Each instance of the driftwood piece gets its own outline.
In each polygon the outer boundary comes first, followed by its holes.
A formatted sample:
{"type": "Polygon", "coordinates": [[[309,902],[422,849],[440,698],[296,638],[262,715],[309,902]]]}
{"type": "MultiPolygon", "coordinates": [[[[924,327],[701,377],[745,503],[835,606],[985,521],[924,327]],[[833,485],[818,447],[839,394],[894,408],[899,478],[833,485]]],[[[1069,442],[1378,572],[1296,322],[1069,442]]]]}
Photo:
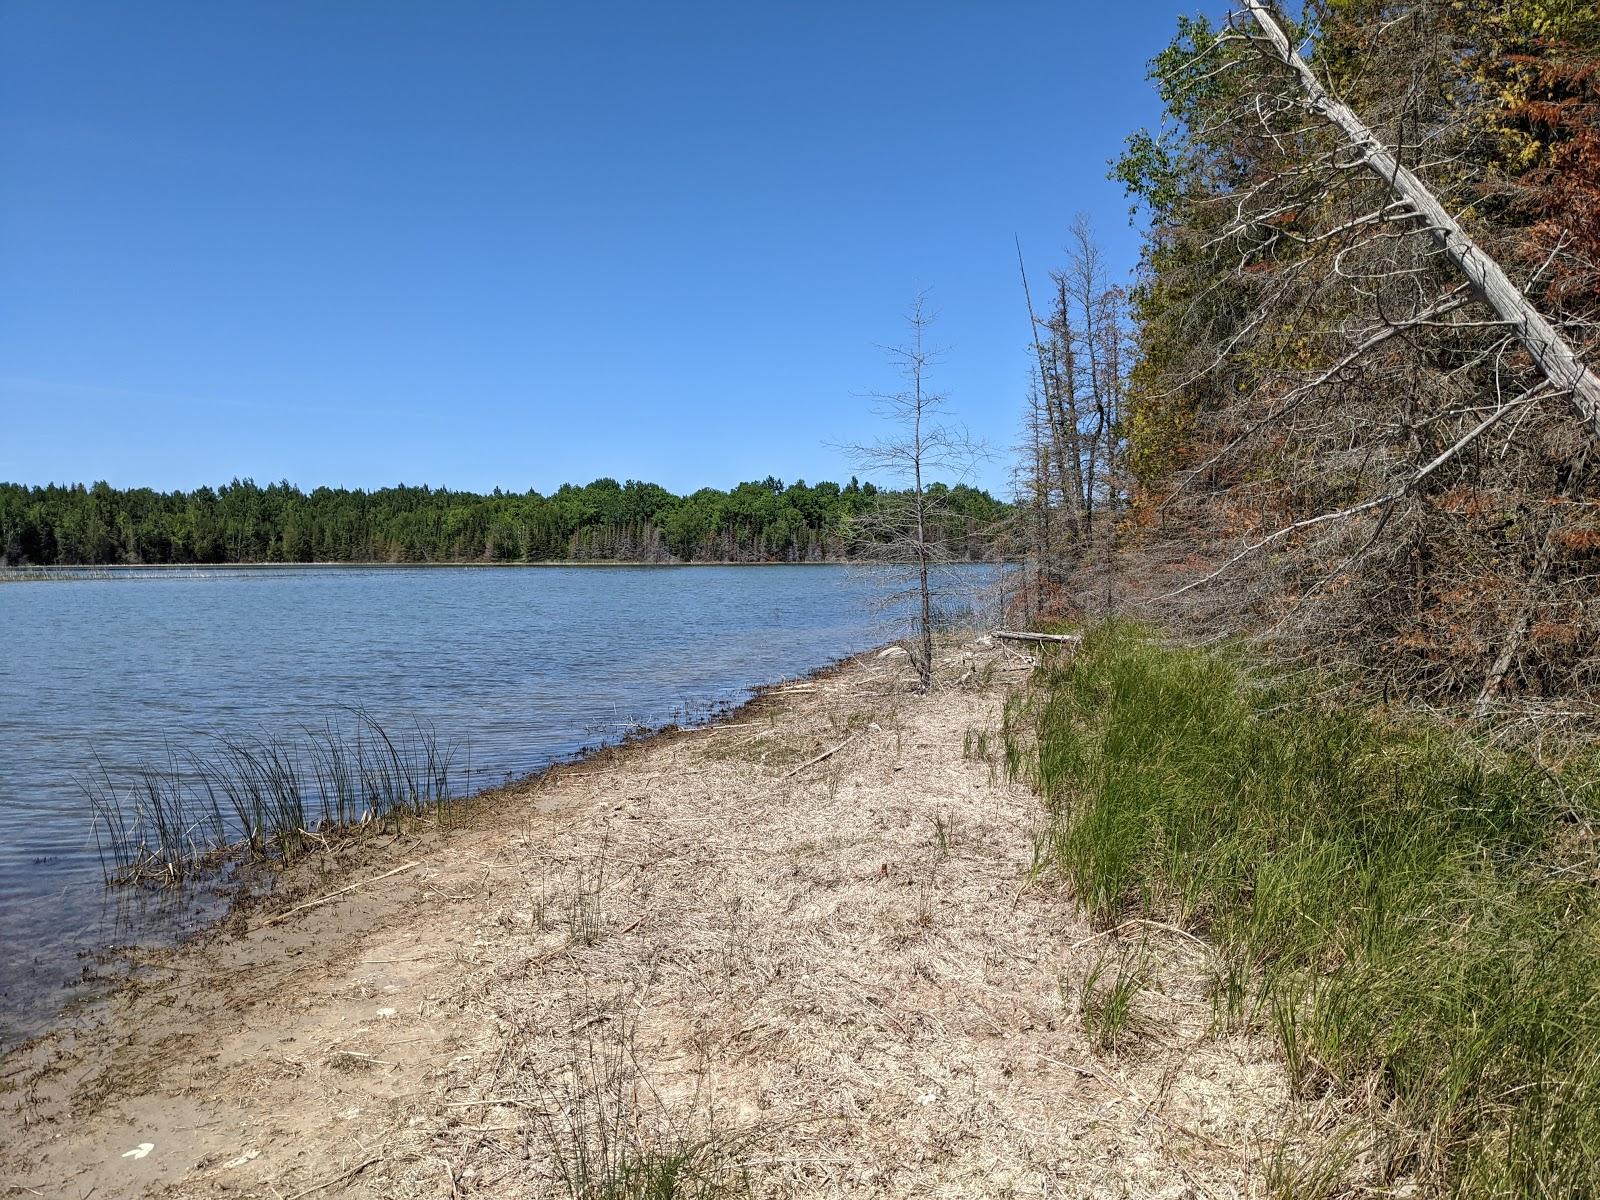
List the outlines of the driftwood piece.
{"type": "Polygon", "coordinates": [[[999,639],[1026,642],[1055,643],[1075,645],[1082,641],[1081,635],[1067,635],[1049,634],[1026,631],[1007,631],[997,630],[991,635],[999,639]]]}
{"type": "Polygon", "coordinates": [[[850,735],[833,747],[802,763],[786,773],[782,778],[787,779],[828,758],[854,741],[859,735],[860,731],[850,735]]]}
{"type": "Polygon", "coordinates": [[[1511,281],[1499,264],[1466,233],[1417,175],[1401,163],[1353,111],[1325,89],[1261,0],[1240,0],[1269,43],[1274,57],[1297,76],[1309,109],[1336,126],[1359,156],[1363,164],[1428,223],[1429,229],[1444,252],[1477,293],[1508,325],[1554,387],[1569,393],[1576,410],[1593,437],[1600,438],[1600,378],[1586,366],[1577,352],[1511,281]]]}
{"type": "Polygon", "coordinates": [[[367,885],[386,879],[417,867],[420,863],[414,860],[384,873],[351,884],[313,900],[295,906],[262,922],[260,928],[275,925],[304,910],[322,905],[367,885]]]}

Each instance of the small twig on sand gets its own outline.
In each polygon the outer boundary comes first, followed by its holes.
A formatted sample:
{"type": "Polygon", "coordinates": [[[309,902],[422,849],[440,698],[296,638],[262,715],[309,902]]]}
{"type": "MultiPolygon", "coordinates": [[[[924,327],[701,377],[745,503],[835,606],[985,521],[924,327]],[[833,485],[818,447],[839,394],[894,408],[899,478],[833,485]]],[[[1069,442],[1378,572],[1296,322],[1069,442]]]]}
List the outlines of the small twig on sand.
{"type": "Polygon", "coordinates": [[[380,1059],[369,1053],[344,1050],[336,1050],[335,1055],[353,1058],[358,1060],[376,1065],[391,1066],[398,1066],[396,1062],[380,1059]]]}
{"type": "Polygon", "coordinates": [[[1072,944],[1067,950],[1073,951],[1081,948],[1101,938],[1118,936],[1124,931],[1136,926],[1144,926],[1164,931],[1186,939],[1208,955],[1215,953],[1216,948],[1195,935],[1176,926],[1144,918],[1132,918],[1114,927],[1099,931],[1072,944]]]}
{"type": "Polygon", "coordinates": [[[782,778],[787,779],[816,764],[828,758],[855,740],[859,735],[859,730],[831,748],[797,766],[785,774],[782,778]]]}
{"type": "Polygon", "coordinates": [[[1191,933],[1176,926],[1140,917],[1139,924],[1152,928],[1165,931],[1186,939],[1203,952],[1209,955],[1216,953],[1216,947],[1191,933]]]}
{"type": "Polygon", "coordinates": [[[281,922],[299,911],[321,905],[354,890],[412,869],[420,865],[419,860],[414,860],[399,867],[371,878],[359,881],[314,900],[300,904],[264,921],[261,927],[270,926],[281,922]]]}
{"type": "MultiPolygon", "coordinates": [[[[524,1098],[512,1097],[501,1097],[477,1100],[445,1101],[446,1107],[510,1107],[529,1108],[533,1107],[532,1102],[524,1098]]],[[[542,1115],[559,1115],[554,1112],[547,1112],[541,1109],[542,1115]]]]}
{"type": "Polygon", "coordinates": [[[368,1167],[381,1161],[381,1157],[375,1156],[367,1159],[356,1166],[338,1175],[313,1185],[286,1198],[286,1200],[301,1200],[301,1198],[344,1182],[355,1177],[368,1167]]]}

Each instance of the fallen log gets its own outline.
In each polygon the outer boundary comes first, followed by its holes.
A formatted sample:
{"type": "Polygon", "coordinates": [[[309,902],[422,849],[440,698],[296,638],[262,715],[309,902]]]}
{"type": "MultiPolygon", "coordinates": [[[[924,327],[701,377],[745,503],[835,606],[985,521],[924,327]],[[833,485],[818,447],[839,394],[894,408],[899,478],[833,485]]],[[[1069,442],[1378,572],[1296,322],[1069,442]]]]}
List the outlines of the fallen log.
{"type": "Polygon", "coordinates": [[[992,636],[1004,640],[1047,643],[1078,644],[1082,639],[1081,635],[1068,635],[1050,634],[1025,631],[1008,631],[996,630],[992,636]]]}

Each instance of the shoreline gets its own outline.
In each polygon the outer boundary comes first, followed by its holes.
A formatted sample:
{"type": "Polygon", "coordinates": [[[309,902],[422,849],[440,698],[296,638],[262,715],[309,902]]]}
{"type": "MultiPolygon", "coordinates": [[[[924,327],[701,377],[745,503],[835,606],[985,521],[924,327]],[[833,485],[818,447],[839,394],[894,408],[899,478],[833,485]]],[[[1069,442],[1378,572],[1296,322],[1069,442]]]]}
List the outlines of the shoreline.
{"type": "MultiPolygon", "coordinates": [[[[857,567],[872,568],[913,566],[915,560],[899,561],[831,559],[802,561],[762,560],[697,560],[677,562],[614,560],[545,560],[518,562],[487,562],[476,560],[412,562],[361,562],[341,561],[204,563],[72,564],[41,566],[0,566],[0,582],[19,582],[31,577],[47,578],[53,575],[87,575],[98,572],[114,573],[230,571],[363,570],[494,569],[614,568],[619,569],[650,568],[667,569],[725,567],[857,567]]],[[[1007,561],[984,559],[949,562],[940,567],[1009,566],[1007,561]]]]}
{"type": "Polygon", "coordinates": [[[578,747],[527,771],[448,799],[443,817],[438,811],[403,818],[409,828],[402,834],[352,829],[316,833],[324,849],[308,852],[287,864],[250,860],[239,842],[212,852],[219,865],[171,890],[138,881],[104,883],[108,899],[125,889],[140,890],[180,902],[185,893],[211,895],[215,908],[202,921],[185,927],[162,929],[158,918],[136,939],[83,948],[74,960],[60,964],[65,977],[76,965],[80,977],[59,986],[82,989],[54,1004],[40,1005],[45,1015],[28,1018],[20,1008],[10,1027],[16,1036],[0,1038],[0,1066],[11,1055],[80,1021],[81,1017],[114,1001],[124,989],[138,986],[139,971],[198,942],[236,929],[239,918],[274,918],[315,887],[334,886],[362,869],[368,857],[413,839],[432,841],[487,804],[513,800],[521,793],[559,785],[561,775],[677,735],[692,734],[759,711],[764,700],[787,687],[806,684],[878,654],[893,642],[835,658],[808,671],[751,687],[745,701],[710,704],[706,716],[636,728],[616,739],[578,747]],[[223,879],[230,865],[239,877],[223,879]]]}
{"type": "MultiPolygon", "coordinates": [[[[265,958],[239,953],[245,938],[297,918],[318,926],[324,901],[352,897],[370,885],[399,884],[426,859],[449,853],[453,835],[491,829],[514,816],[543,815],[562,808],[561,787],[622,770],[654,750],[724,727],[762,719],[790,690],[804,690],[870,662],[895,642],[836,658],[810,670],[751,688],[749,698],[698,721],[672,723],[627,734],[618,740],[579,749],[513,779],[453,798],[441,815],[414,818],[411,828],[397,834],[352,832],[329,840],[327,849],[282,866],[257,863],[253,869],[273,875],[271,888],[253,891],[241,885],[224,899],[221,911],[197,927],[158,944],[124,943],[84,953],[97,968],[114,967],[116,975],[96,977],[103,988],[87,995],[75,995],[23,1037],[0,1046],[0,1116],[4,1113],[14,1077],[27,1073],[41,1055],[54,1061],[61,1047],[99,1040],[85,1055],[91,1070],[118,1071],[118,1060],[138,1039],[124,1034],[131,1018],[174,988],[163,972],[182,980],[191,960],[220,954],[230,960],[226,975],[234,976],[270,965],[265,958]]],[[[7,1178],[14,1168],[0,1139],[0,1188],[51,1195],[7,1178]]],[[[80,1107],[79,1097],[60,1093],[52,1096],[59,1120],[80,1107]]],[[[213,978],[204,985],[212,989],[227,983],[213,978]]]]}
{"type": "Polygon", "coordinates": [[[1040,800],[1006,775],[998,731],[1006,701],[1027,679],[1027,664],[992,641],[947,652],[936,689],[920,694],[904,660],[869,651],[770,686],[711,724],[660,730],[465,801],[443,829],[364,844],[290,892],[144,964],[139,979],[0,1061],[0,1185],[40,1195],[349,1196],[563,1195],[562,1158],[597,1132],[573,1114],[603,1111],[645,1156],[691,1139],[763,1195],[875,1195],[1156,1194],[1179,1176],[1207,1193],[1263,1174],[1252,1147],[1268,1144],[1293,1102],[1270,1039],[1211,1032],[1190,946],[1150,961],[1152,1016],[1166,1032],[1134,1056],[1098,1048],[1073,1010],[1072,990],[1101,960],[1105,944],[1062,892],[1032,875],[1040,800]]]}

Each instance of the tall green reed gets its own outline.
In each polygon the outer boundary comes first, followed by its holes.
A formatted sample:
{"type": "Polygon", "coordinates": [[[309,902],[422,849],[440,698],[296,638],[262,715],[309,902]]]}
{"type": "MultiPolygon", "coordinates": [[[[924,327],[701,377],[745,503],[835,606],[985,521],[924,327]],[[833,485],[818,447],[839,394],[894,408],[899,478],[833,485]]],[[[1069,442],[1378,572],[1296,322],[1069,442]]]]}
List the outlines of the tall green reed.
{"type": "Polygon", "coordinates": [[[107,882],[177,882],[237,851],[251,857],[288,863],[332,833],[358,827],[387,826],[435,809],[451,799],[455,747],[420,719],[404,730],[390,731],[364,709],[349,709],[315,727],[306,726],[288,735],[211,734],[207,748],[179,753],[169,749],[163,763],[142,762],[117,771],[103,761],[79,781],[91,809],[95,838],[107,882]]]}

